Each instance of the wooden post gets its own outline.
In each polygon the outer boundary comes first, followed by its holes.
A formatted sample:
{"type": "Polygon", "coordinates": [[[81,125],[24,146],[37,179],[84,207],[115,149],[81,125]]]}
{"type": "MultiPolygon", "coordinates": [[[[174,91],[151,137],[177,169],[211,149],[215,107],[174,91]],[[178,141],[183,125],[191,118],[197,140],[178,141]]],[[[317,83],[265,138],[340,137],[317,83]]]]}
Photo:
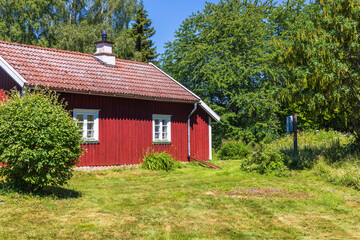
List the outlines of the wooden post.
{"type": "Polygon", "coordinates": [[[297,137],[297,115],[295,112],[293,115],[293,123],[294,139],[294,151],[296,154],[298,150],[297,137]]]}

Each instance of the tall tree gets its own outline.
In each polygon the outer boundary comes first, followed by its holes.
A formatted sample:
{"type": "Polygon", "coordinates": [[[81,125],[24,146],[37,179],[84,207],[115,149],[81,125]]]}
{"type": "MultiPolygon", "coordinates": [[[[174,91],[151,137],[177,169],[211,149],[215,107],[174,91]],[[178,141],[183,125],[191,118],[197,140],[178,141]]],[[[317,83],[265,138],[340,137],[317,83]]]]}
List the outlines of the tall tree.
{"type": "Polygon", "coordinates": [[[356,0],[320,0],[304,8],[304,14],[276,39],[277,46],[283,50],[283,54],[277,60],[286,66],[285,82],[287,87],[284,95],[289,102],[295,106],[301,106],[307,118],[321,118],[322,128],[327,126],[347,130],[354,130],[359,136],[360,130],[360,60],[360,41],[359,37],[360,27],[360,2],[356,0]]]}
{"type": "Polygon", "coordinates": [[[153,41],[150,39],[155,33],[154,27],[151,27],[152,22],[148,18],[148,14],[144,7],[143,2],[141,2],[139,8],[136,13],[135,22],[136,23],[132,23],[132,32],[131,30],[132,35],[135,40],[136,44],[136,50],[141,53],[143,62],[154,62],[158,55],[156,52],[153,41]]]}
{"type": "Polygon", "coordinates": [[[42,0],[36,0],[28,1],[24,0],[12,1],[0,0],[0,39],[27,44],[44,45],[48,45],[49,26],[53,24],[53,18],[57,8],[61,7],[65,3],[62,0],[58,1],[52,0],[48,1],[42,0]]]}
{"type": "Polygon", "coordinates": [[[131,19],[135,17],[135,12],[138,6],[137,0],[70,0],[69,5],[65,5],[63,17],[58,22],[59,24],[55,27],[53,27],[55,36],[57,36],[57,40],[54,46],[56,48],[89,53],[94,53],[94,46],[93,42],[99,40],[99,37],[102,30],[106,29],[110,38],[116,43],[113,50],[117,55],[117,57],[133,60],[140,60],[140,54],[136,54],[135,43],[127,32],[131,19]]]}
{"type": "Polygon", "coordinates": [[[277,93],[276,82],[277,77],[276,68],[273,59],[274,54],[269,42],[272,34],[272,30],[268,19],[274,8],[272,1],[262,3],[258,1],[222,0],[217,4],[207,3],[203,12],[199,12],[186,19],[176,33],[175,40],[167,44],[165,54],[162,61],[163,68],[182,83],[201,97],[215,109],[222,117],[221,125],[216,128],[215,141],[220,142],[222,138],[239,138],[249,141],[258,141],[278,130],[278,123],[277,116],[278,102],[272,97],[277,93]]]}

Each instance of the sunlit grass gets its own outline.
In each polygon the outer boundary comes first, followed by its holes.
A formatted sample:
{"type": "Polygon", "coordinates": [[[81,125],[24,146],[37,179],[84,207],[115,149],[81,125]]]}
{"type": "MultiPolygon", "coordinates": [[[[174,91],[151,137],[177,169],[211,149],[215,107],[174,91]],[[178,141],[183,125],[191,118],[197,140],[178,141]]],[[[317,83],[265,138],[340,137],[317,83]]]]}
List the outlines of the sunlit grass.
{"type": "Polygon", "coordinates": [[[0,192],[0,239],[158,239],[305,239],[321,239],[325,238],[340,239],[351,239],[360,238],[360,192],[350,188],[336,186],[324,181],[310,171],[297,172],[290,178],[281,178],[239,171],[238,161],[213,161],[224,169],[218,170],[191,165],[169,173],[149,171],[141,169],[123,169],[89,172],[77,172],[66,189],[73,190],[53,189],[55,194],[47,196],[36,196],[18,193],[2,188],[0,192]],[[261,192],[271,192],[271,194],[261,194],[261,192]]]}

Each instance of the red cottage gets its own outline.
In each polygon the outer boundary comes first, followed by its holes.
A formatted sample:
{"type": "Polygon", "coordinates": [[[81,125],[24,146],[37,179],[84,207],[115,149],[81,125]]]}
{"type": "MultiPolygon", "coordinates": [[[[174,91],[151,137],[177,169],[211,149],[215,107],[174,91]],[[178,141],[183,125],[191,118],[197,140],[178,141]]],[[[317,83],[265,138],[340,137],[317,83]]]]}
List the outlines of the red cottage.
{"type": "Polygon", "coordinates": [[[58,92],[68,103],[68,109],[83,127],[84,146],[87,150],[80,160],[79,166],[95,166],[133,164],[138,164],[145,153],[152,150],[170,152],[176,160],[187,161],[191,157],[201,160],[211,159],[211,122],[220,120],[219,116],[212,110],[197,96],[152,64],[116,59],[112,51],[112,42],[107,41],[104,35],[103,40],[95,43],[98,49],[93,55],[0,41],[0,99],[5,97],[4,91],[16,88],[20,91],[38,86],[47,87],[58,92]]]}

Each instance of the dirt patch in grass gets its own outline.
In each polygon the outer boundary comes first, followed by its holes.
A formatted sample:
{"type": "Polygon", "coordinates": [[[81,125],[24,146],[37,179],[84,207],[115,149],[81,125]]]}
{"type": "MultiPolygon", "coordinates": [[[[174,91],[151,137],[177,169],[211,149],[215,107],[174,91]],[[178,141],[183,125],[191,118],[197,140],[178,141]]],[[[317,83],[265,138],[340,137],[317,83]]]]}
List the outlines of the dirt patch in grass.
{"type": "Polygon", "coordinates": [[[277,188],[235,188],[226,191],[210,192],[204,193],[208,195],[213,195],[224,194],[227,196],[231,197],[246,198],[262,198],[260,199],[267,198],[289,199],[297,199],[312,198],[312,196],[306,193],[298,191],[291,191],[283,189],[277,188]]]}
{"type": "Polygon", "coordinates": [[[346,202],[345,205],[353,207],[360,208],[360,203],[358,202],[346,202]]]}

